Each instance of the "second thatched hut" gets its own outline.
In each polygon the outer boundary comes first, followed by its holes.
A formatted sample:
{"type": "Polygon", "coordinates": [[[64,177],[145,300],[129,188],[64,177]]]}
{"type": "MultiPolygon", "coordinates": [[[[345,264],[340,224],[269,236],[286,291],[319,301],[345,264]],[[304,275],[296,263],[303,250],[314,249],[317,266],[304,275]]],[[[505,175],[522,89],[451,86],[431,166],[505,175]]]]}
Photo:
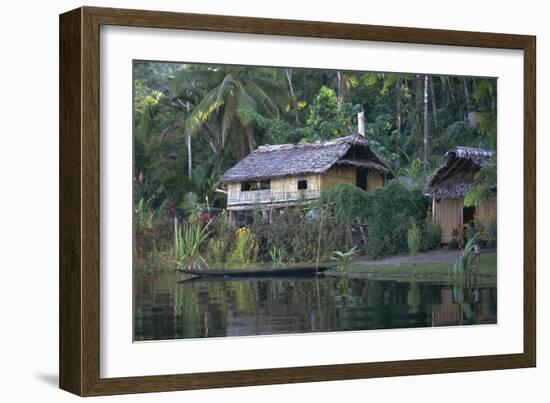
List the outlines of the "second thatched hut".
{"type": "Polygon", "coordinates": [[[476,175],[484,165],[492,163],[493,152],[481,148],[461,147],[455,147],[444,155],[442,164],[431,177],[424,192],[432,197],[432,209],[433,221],[441,226],[441,244],[448,244],[453,238],[462,243],[464,236],[464,226],[476,219],[487,225],[496,217],[497,206],[496,197],[486,200],[474,206],[464,206],[464,197],[477,183],[476,175]]]}

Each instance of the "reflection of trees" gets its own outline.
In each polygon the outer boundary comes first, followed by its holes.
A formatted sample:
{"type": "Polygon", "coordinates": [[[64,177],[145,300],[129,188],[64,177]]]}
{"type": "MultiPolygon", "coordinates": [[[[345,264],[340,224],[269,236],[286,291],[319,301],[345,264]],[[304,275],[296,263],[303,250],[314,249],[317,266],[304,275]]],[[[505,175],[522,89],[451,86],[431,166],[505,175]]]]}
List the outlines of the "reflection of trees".
{"type": "Polygon", "coordinates": [[[178,284],[175,274],[149,276],[135,275],[135,328],[136,340],[236,336],[243,335],[395,328],[402,328],[496,322],[496,288],[472,289],[416,282],[376,281],[349,278],[285,279],[198,281],[178,284]]]}
{"type": "Polygon", "coordinates": [[[312,312],[317,304],[315,295],[310,284],[301,280],[264,280],[256,281],[240,280],[238,281],[229,281],[181,284],[179,293],[181,296],[178,300],[178,328],[184,329],[180,337],[222,336],[252,334],[282,333],[295,332],[320,331],[313,327],[320,322],[315,320],[317,313],[312,316],[312,312]],[[209,329],[204,329],[207,316],[209,329]],[[190,310],[189,305],[195,307],[190,310]]]}
{"type": "Polygon", "coordinates": [[[409,307],[409,312],[415,314],[420,312],[421,300],[420,288],[418,282],[413,281],[409,285],[407,296],[407,304],[409,307]]]}
{"type": "Polygon", "coordinates": [[[136,297],[134,303],[134,338],[137,340],[146,340],[164,338],[171,338],[175,337],[175,314],[172,305],[175,280],[172,276],[164,276],[154,277],[154,281],[150,275],[137,273],[134,277],[134,294],[136,297]]]}

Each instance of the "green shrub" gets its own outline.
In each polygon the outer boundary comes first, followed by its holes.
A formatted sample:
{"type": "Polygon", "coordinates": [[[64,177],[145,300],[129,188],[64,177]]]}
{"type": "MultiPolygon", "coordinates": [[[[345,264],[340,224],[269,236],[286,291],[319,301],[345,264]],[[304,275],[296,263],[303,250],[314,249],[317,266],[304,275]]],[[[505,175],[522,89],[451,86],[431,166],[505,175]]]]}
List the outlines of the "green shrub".
{"type": "Polygon", "coordinates": [[[141,198],[138,203],[134,210],[135,216],[135,224],[137,228],[142,229],[140,228],[147,229],[151,229],[153,225],[153,220],[154,214],[153,210],[152,210],[147,207],[143,198],[141,198]]]}
{"type": "Polygon", "coordinates": [[[428,200],[419,189],[409,190],[397,181],[393,180],[385,187],[379,188],[368,194],[368,206],[366,210],[367,221],[369,228],[367,251],[370,257],[376,258],[403,253],[408,250],[407,235],[409,228],[409,218],[411,217],[417,222],[423,219],[426,215],[429,204],[428,200]]]}
{"type": "Polygon", "coordinates": [[[396,180],[389,182],[387,186],[378,188],[372,192],[366,192],[355,186],[348,184],[340,184],[321,193],[319,203],[330,211],[335,224],[343,226],[343,230],[349,234],[350,227],[359,221],[368,224],[368,233],[367,252],[370,257],[377,258],[402,253],[408,251],[407,238],[407,233],[409,229],[409,216],[418,222],[426,217],[429,202],[419,189],[409,190],[396,180]]]}
{"type": "Polygon", "coordinates": [[[272,253],[275,249],[278,254],[284,254],[284,263],[302,262],[311,262],[316,261],[319,248],[321,262],[328,260],[330,251],[344,249],[344,237],[345,231],[343,226],[335,222],[328,212],[317,206],[296,206],[273,212],[270,220],[261,220],[255,221],[252,227],[258,244],[258,260],[264,262],[274,262],[272,253]]]}
{"type": "Polygon", "coordinates": [[[434,223],[430,214],[428,213],[425,219],[422,233],[421,250],[425,251],[435,249],[439,246],[441,237],[441,229],[440,225],[434,223]]]}
{"type": "Polygon", "coordinates": [[[172,251],[174,237],[173,218],[164,213],[155,212],[154,210],[147,206],[143,199],[141,199],[134,207],[134,248],[137,258],[144,258],[148,255],[161,251],[172,251]]]}
{"type": "Polygon", "coordinates": [[[420,228],[419,228],[414,219],[410,219],[411,225],[407,233],[407,243],[410,256],[416,256],[420,250],[420,246],[422,239],[420,228]]]}
{"type": "Polygon", "coordinates": [[[347,183],[343,183],[332,187],[320,194],[319,205],[329,208],[336,223],[347,225],[355,224],[358,219],[362,221],[366,221],[369,204],[369,194],[358,187],[347,183]]]}

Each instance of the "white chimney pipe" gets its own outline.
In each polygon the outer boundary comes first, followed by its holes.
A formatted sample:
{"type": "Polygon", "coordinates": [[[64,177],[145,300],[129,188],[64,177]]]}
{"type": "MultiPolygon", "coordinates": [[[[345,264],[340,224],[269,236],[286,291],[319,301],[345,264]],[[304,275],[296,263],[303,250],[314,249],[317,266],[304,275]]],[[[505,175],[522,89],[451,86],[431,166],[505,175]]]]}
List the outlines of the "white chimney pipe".
{"type": "Polygon", "coordinates": [[[363,111],[362,111],[358,113],[358,133],[364,137],[365,137],[365,115],[363,111]]]}

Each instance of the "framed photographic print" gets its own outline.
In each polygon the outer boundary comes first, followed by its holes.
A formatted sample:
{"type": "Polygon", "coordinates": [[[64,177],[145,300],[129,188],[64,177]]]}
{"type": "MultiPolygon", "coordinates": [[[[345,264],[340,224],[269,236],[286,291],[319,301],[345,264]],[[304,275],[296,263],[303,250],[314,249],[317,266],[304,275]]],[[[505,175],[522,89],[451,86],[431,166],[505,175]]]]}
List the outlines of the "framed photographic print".
{"type": "Polygon", "coordinates": [[[535,284],[535,38],[531,36],[83,7],[60,16],[60,387],[83,396],[531,367],[536,365],[535,284]]]}

